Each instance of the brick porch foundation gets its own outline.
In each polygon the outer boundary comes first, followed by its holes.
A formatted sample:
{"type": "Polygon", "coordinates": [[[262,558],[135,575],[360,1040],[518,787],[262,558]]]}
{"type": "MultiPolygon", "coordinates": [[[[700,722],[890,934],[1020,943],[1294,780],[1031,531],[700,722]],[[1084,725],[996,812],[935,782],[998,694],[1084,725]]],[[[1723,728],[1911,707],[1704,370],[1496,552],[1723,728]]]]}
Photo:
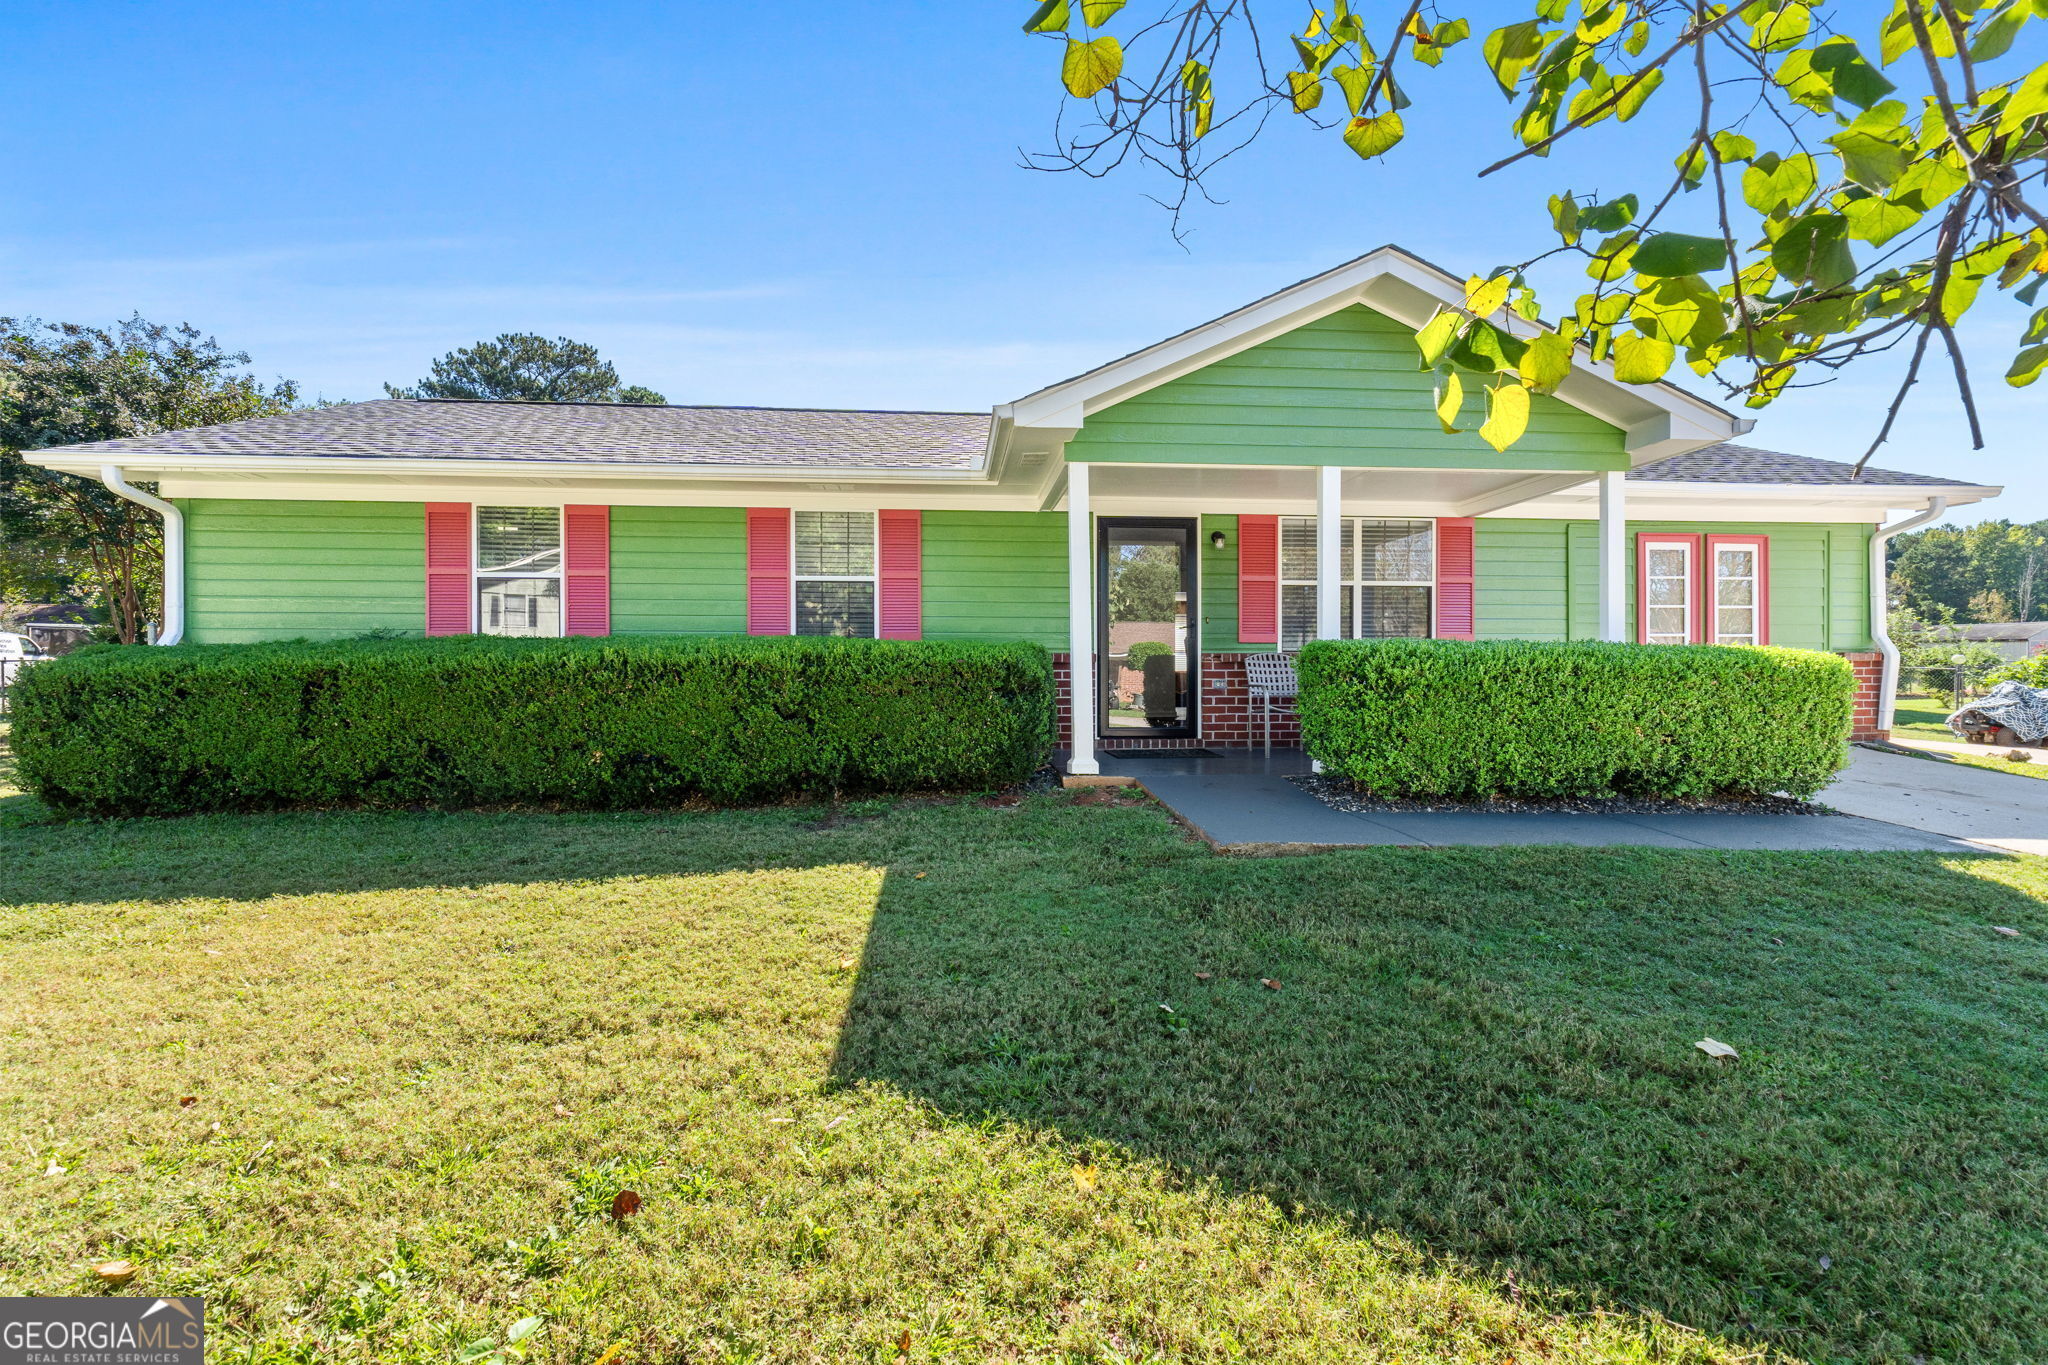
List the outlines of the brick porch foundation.
{"type": "MultiPolygon", "coordinates": [[[[1252,747],[1261,743],[1259,708],[1247,691],[1242,653],[1206,653],[1201,655],[1200,736],[1195,738],[1123,738],[1098,740],[1098,749],[1167,749],[1201,747],[1252,747]]],[[[1885,741],[1889,733],[1879,728],[1877,710],[1883,656],[1873,652],[1845,653],[1856,676],[1851,741],[1885,741]]],[[[1070,746],[1072,718],[1068,654],[1053,654],[1057,695],[1056,732],[1060,746],[1070,746]]],[[[1273,711],[1271,737],[1274,745],[1299,745],[1300,725],[1289,703],[1277,703],[1273,711]]]]}

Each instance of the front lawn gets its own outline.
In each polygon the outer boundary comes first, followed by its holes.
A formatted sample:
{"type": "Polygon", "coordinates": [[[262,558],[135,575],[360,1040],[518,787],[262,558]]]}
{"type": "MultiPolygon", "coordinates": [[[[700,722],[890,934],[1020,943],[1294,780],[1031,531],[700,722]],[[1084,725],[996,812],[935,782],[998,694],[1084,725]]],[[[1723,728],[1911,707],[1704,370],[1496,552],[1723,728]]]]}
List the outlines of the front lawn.
{"type": "Polygon", "coordinates": [[[1566,850],[1374,851],[1266,861],[1215,857],[1147,805],[1094,794],[686,815],[320,815],[51,824],[23,797],[1,802],[0,1075],[9,1178],[0,1183],[0,1294],[92,1293],[91,1266],[117,1256],[141,1266],[128,1292],[205,1294],[219,1361],[447,1361],[463,1344],[540,1314],[535,1360],[685,1361],[1500,1361],[2015,1360],[2048,1358],[2047,867],[2040,860],[1566,850]],[[1692,1047],[1707,1035],[1743,1054],[1717,1063],[1692,1047]],[[645,1202],[621,1223],[608,1215],[625,1188],[645,1202]]]}

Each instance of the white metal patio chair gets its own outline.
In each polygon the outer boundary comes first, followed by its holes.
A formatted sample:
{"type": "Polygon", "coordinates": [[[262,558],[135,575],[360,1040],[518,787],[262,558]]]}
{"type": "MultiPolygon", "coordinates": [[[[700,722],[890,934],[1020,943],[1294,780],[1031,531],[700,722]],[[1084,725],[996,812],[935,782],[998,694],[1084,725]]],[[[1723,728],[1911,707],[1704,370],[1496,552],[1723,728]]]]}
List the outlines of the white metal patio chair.
{"type": "Polygon", "coordinates": [[[1292,656],[1281,653],[1254,653],[1245,655],[1245,667],[1248,691],[1261,705],[1263,748],[1270,754],[1271,715],[1274,702],[1279,700],[1294,701],[1297,695],[1298,684],[1292,656]]]}

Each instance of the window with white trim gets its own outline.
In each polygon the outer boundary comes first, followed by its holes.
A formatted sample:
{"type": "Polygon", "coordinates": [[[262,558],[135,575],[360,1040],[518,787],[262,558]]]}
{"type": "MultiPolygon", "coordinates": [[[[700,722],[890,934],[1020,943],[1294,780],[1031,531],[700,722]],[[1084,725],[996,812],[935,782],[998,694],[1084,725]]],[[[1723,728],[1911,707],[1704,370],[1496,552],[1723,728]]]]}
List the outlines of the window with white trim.
{"type": "MultiPolygon", "coordinates": [[[[1432,633],[1436,564],[1433,520],[1343,518],[1340,557],[1340,631],[1342,638],[1429,637],[1432,633]]],[[[1281,649],[1291,651],[1315,637],[1316,597],[1316,517],[1282,517],[1281,524],[1280,567],[1281,649]]]]}
{"type": "Polygon", "coordinates": [[[1712,640],[1718,644],[1763,644],[1761,613],[1763,585],[1762,553],[1760,543],[1747,541],[1727,542],[1710,537],[1709,567],[1712,595],[1712,640]]]}
{"type": "Polygon", "coordinates": [[[560,508],[478,506],[475,510],[477,631],[489,635],[555,637],[562,635],[562,512],[560,508]]]}
{"type": "Polygon", "coordinates": [[[1646,538],[1642,554],[1642,581],[1638,587],[1644,598],[1644,642],[1654,644],[1687,644],[1693,640],[1695,575],[1693,559],[1694,543],[1691,539],[1655,540],[1646,538]]]}
{"type": "Polygon", "coordinates": [[[876,515],[870,511],[797,511],[793,515],[794,559],[794,633],[798,635],[872,637],[876,636],[876,515]]]}

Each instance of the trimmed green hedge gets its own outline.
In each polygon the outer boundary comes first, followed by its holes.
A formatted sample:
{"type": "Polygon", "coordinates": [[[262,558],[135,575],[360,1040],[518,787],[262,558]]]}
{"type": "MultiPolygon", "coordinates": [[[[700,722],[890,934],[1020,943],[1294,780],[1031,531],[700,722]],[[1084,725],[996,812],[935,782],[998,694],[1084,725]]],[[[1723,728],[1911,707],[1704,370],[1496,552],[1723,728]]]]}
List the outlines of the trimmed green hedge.
{"type": "Polygon", "coordinates": [[[1024,780],[1048,759],[1052,741],[1053,685],[1049,655],[1038,645],[728,637],[626,637],[550,640],[459,637],[455,639],[89,648],[24,671],[12,697],[12,741],[23,783],[58,810],[111,816],[354,804],[455,807],[511,803],[583,808],[641,807],[695,798],[730,804],[830,793],[976,789],[1024,780]]]}
{"type": "Polygon", "coordinates": [[[1776,648],[1491,641],[1390,640],[1369,642],[1318,641],[1304,646],[1297,662],[1304,746],[1330,770],[1379,795],[1472,798],[1622,795],[1684,798],[1779,792],[1806,798],[1822,788],[1843,765],[1852,718],[1853,674],[1847,660],[1831,654],[1776,648]]]}

